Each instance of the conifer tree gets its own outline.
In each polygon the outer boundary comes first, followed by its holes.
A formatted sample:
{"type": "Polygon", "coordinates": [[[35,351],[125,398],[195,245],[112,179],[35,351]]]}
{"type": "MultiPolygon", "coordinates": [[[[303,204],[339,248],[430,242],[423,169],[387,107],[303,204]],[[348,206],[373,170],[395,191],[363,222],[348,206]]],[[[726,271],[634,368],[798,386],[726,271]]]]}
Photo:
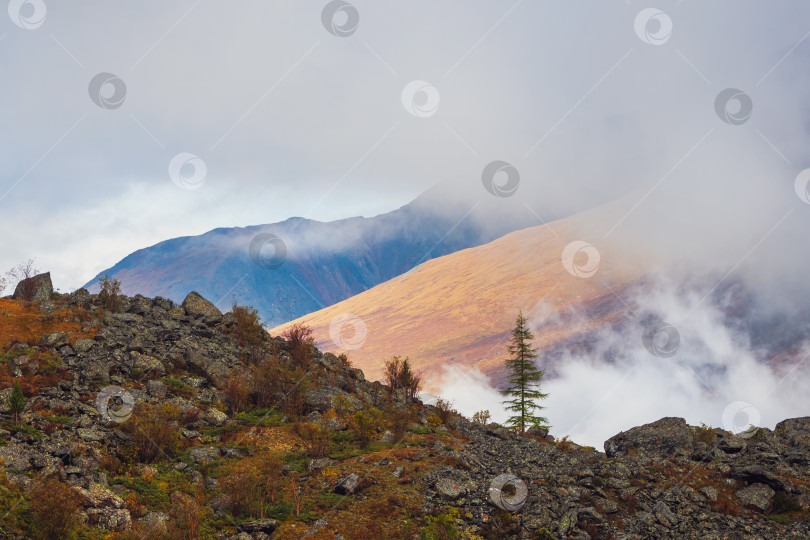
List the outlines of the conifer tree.
{"type": "Polygon", "coordinates": [[[9,410],[14,414],[15,422],[16,424],[19,420],[19,414],[24,411],[26,400],[19,383],[16,381],[8,398],[8,404],[9,410]]]}
{"type": "Polygon", "coordinates": [[[544,373],[535,366],[534,361],[538,356],[536,348],[532,348],[532,341],[534,337],[528,327],[526,318],[519,312],[508,348],[510,357],[505,360],[505,364],[509,371],[509,386],[500,392],[503,396],[511,398],[502,402],[507,410],[514,414],[507,420],[506,424],[522,433],[530,426],[548,427],[548,419],[535,414],[544,408],[535,401],[547,398],[548,394],[540,392],[540,386],[544,373]]]}

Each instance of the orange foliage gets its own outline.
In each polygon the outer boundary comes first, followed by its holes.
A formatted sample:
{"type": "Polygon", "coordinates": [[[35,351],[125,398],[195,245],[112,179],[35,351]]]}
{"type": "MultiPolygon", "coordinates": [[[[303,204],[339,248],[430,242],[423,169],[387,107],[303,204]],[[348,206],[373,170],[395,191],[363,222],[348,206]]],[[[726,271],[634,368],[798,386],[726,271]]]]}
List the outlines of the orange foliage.
{"type": "Polygon", "coordinates": [[[14,343],[23,343],[31,345],[38,345],[42,336],[57,331],[63,331],[68,333],[71,343],[83,338],[93,339],[96,330],[82,332],[83,325],[74,319],[87,320],[87,312],[81,308],[74,308],[58,309],[50,313],[38,311],[34,305],[23,305],[20,301],[9,299],[0,299],[0,350],[5,351],[14,343]]]}

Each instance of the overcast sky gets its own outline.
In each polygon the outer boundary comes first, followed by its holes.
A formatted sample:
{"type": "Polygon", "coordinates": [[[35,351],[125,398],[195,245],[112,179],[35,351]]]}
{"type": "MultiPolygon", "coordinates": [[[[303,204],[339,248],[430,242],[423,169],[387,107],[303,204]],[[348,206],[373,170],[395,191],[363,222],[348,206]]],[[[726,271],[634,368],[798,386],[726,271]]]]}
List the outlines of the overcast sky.
{"type": "Polygon", "coordinates": [[[0,222],[3,233],[0,269],[33,256],[63,291],[76,288],[132,251],[172,237],[199,234],[216,227],[269,223],[297,215],[322,220],[382,213],[405,204],[436,181],[455,180],[460,189],[483,191],[480,172],[492,160],[505,160],[520,170],[521,190],[533,189],[555,205],[596,194],[639,194],[635,214],[619,227],[647,231],[645,218],[665,221],[657,234],[686,226],[696,254],[714,253],[730,234],[729,256],[736,261],[774,226],[785,231],[785,242],[801,241],[810,209],[793,190],[797,173],[809,166],[806,99],[810,74],[810,4],[801,0],[773,3],[746,1],[661,1],[654,7],[638,1],[353,1],[351,5],[307,0],[217,2],[211,1],[69,2],[11,0],[7,17],[0,17],[0,222]]]}

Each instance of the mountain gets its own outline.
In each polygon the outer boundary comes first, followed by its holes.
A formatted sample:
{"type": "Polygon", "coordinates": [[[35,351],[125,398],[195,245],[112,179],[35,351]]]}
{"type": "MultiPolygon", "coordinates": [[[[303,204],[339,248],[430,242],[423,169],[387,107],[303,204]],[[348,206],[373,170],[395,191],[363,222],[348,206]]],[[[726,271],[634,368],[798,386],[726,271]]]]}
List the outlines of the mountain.
{"type": "MultiPolygon", "coordinates": [[[[537,334],[535,345],[546,351],[567,343],[588,332],[615,324],[626,315],[627,308],[617,299],[624,289],[640,285],[646,272],[642,266],[607,243],[598,244],[598,269],[592,277],[578,277],[567,270],[562,261],[564,248],[571,243],[604,236],[596,233],[617,221],[622,205],[614,203],[554,222],[513,232],[486,244],[427,261],[410,271],[353,297],[275,328],[270,332],[277,335],[293,324],[304,323],[312,327],[319,348],[338,352],[349,349],[352,361],[374,378],[380,376],[382,361],[396,354],[407,355],[428,380],[440,375],[442,366],[451,363],[476,367],[500,382],[502,360],[511,327],[519,310],[530,316],[539,312],[552,312],[562,316],[572,310],[588,314],[588,325],[578,328],[564,324],[537,334]],[[365,331],[363,344],[353,339],[354,325],[349,321],[340,332],[341,321],[359,320],[365,331]]],[[[589,261],[587,247],[570,260],[587,274],[589,261]]],[[[428,381],[427,390],[437,390],[428,381]]]]}
{"type": "MultiPolygon", "coordinates": [[[[227,308],[236,303],[256,307],[264,323],[272,327],[341,301],[403,273],[426,260],[488,242],[509,232],[539,223],[534,211],[518,198],[495,198],[479,185],[477,190],[461,190],[440,184],[398,210],[370,218],[357,217],[329,222],[294,217],[279,223],[238,228],[219,228],[198,236],[174,238],[130,254],[111,268],[101,272],[84,287],[97,292],[99,278],[105,275],[120,280],[123,293],[157,296],[180,302],[190,290],[197,290],[221,308],[227,308]]],[[[544,219],[556,217],[548,213],[544,219]]],[[[538,205],[541,216],[545,211],[538,205]]]]}
{"type": "Polygon", "coordinates": [[[512,232],[487,244],[460,251],[422,263],[414,269],[351,298],[270,330],[278,335],[293,324],[303,323],[311,327],[318,346],[325,351],[348,352],[351,360],[373,378],[381,377],[383,361],[395,355],[407,356],[425,378],[425,390],[438,394],[446,366],[475,367],[489,377],[494,387],[503,389],[506,374],[503,364],[511,329],[520,310],[528,317],[541,358],[540,364],[552,378],[572,356],[601,363],[641,351],[644,359],[668,354],[664,351],[643,351],[654,349],[653,339],[667,339],[669,330],[659,321],[661,311],[668,310],[672,317],[687,317],[693,308],[712,309],[711,328],[697,323],[702,314],[689,321],[691,332],[675,338],[690,342],[678,359],[708,377],[740,365],[738,355],[753,356],[776,367],[785,368],[804,356],[803,347],[810,326],[807,308],[793,318],[762,312],[754,293],[736,274],[690,274],[686,281],[661,285],[653,256],[624,237],[605,237],[626,214],[632,202],[624,199],[542,225],[512,232]],[[714,337],[731,335],[723,346],[714,337]]]}
{"type": "Polygon", "coordinates": [[[0,299],[0,349],[7,360],[0,364],[0,508],[3,539],[70,538],[266,540],[270,539],[501,538],[808,538],[810,526],[810,417],[794,418],[736,435],[720,428],[689,426],[682,418],[668,417],[623,431],[604,441],[604,452],[553,436],[537,426],[520,435],[495,423],[472,422],[447,407],[424,404],[375,382],[331,353],[297,348],[283,339],[270,337],[238,311],[222,314],[207,300],[191,292],[180,306],[161,298],[130,297],[104,298],[80,290],[70,294],[52,294],[40,302],[0,299]]]}

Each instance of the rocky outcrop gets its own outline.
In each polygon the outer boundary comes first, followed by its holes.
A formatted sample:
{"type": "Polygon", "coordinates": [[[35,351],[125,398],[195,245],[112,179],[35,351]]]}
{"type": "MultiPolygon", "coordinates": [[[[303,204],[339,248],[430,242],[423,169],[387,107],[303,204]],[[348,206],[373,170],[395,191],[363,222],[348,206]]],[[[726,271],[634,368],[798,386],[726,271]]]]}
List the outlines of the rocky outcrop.
{"type": "Polygon", "coordinates": [[[681,418],[674,418],[668,417],[643,426],[633,428],[626,432],[622,432],[608,439],[604,444],[605,452],[608,457],[621,457],[630,454],[638,454],[653,457],[667,457],[687,455],[692,451],[692,438],[686,422],[681,418]]]}
{"type": "Polygon", "coordinates": [[[221,311],[212,303],[204,298],[195,291],[191,291],[182,302],[182,306],[188,316],[195,318],[201,318],[207,321],[211,321],[215,322],[221,319],[222,315],[221,311]]]}
{"type": "Polygon", "coordinates": [[[760,517],[789,508],[806,514],[810,511],[810,463],[807,452],[796,452],[805,442],[807,419],[793,419],[780,423],[774,431],[762,428],[749,440],[720,430],[691,427],[681,418],[666,418],[616,435],[605,443],[606,454],[565,441],[550,441],[538,435],[524,438],[496,427],[455,420],[451,427],[468,441],[460,451],[439,447],[434,450],[456,464],[428,472],[422,479],[430,510],[456,506],[466,526],[485,535],[500,531],[501,537],[527,538],[617,538],[628,539],[665,538],[728,538],[728,531],[746,531],[742,537],[773,539],[810,536],[810,522],[788,519],[785,525],[760,517]],[[503,486],[494,484],[512,475],[525,484],[527,496],[516,513],[520,519],[492,528],[499,511],[490,494],[503,486]],[[701,444],[707,447],[698,457],[693,450],[701,444]],[[712,456],[707,462],[703,453],[712,456]]]}
{"type": "Polygon", "coordinates": [[[50,300],[53,292],[53,288],[51,280],[50,273],[46,272],[20,281],[17,285],[13,294],[12,298],[19,300],[27,300],[37,302],[46,302],[50,300]]]}

